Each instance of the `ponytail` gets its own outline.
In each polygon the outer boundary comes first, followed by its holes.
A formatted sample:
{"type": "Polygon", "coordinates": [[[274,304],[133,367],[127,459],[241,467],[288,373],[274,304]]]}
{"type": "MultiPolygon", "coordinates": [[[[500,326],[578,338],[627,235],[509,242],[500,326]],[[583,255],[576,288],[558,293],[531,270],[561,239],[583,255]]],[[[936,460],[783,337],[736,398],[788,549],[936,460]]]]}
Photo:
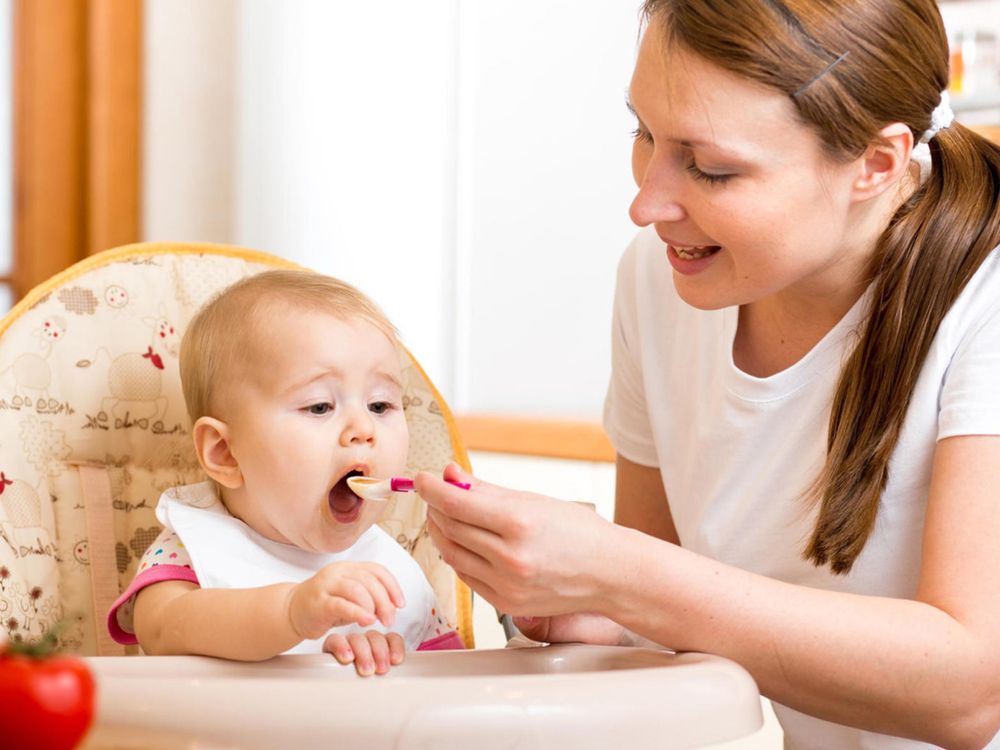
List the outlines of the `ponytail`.
{"type": "Polygon", "coordinates": [[[874,528],[881,496],[888,480],[889,466],[922,366],[943,318],[986,257],[1000,242],[1000,148],[957,123],[941,131],[930,143],[932,166],[929,178],[899,209],[878,242],[870,268],[872,291],[869,311],[857,344],[842,370],[831,411],[826,462],[810,495],[819,502],[819,518],[804,555],[818,565],[829,565],[834,573],[848,573],[874,528]]]}

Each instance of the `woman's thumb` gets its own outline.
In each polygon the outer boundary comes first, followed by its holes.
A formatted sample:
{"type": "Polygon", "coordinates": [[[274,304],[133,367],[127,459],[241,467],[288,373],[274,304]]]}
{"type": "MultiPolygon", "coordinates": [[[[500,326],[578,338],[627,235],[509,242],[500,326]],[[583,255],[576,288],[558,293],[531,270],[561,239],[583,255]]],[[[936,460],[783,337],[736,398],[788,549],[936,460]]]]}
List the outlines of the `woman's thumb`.
{"type": "Polygon", "coordinates": [[[520,616],[514,616],[513,619],[514,624],[521,633],[532,640],[543,642],[548,642],[549,625],[551,621],[549,617],[520,616]]]}

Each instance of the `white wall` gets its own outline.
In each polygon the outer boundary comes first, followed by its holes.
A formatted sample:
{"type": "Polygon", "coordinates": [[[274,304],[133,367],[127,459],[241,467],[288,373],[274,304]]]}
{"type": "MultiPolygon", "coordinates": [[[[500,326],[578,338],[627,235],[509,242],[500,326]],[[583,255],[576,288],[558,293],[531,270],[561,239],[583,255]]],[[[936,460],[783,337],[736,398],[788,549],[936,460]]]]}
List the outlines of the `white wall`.
{"type": "Polygon", "coordinates": [[[458,246],[460,279],[456,404],[462,409],[598,417],[609,372],[611,300],[617,259],[633,232],[626,212],[633,190],[629,168],[630,130],[634,125],[624,105],[637,39],[637,2],[610,0],[581,4],[575,0],[510,0],[504,3],[476,2],[464,4],[460,48],[458,246]]]}
{"type": "Polygon", "coordinates": [[[259,0],[241,4],[239,38],[240,55],[237,114],[238,132],[235,239],[239,243],[279,252],[308,266],[345,278],[370,294],[383,307],[432,376],[445,390],[451,386],[453,343],[450,333],[454,207],[454,91],[457,0],[415,3],[404,0],[387,0],[377,3],[259,0]]]}
{"type": "Polygon", "coordinates": [[[144,76],[142,222],[144,239],[157,240],[233,242],[234,142],[237,132],[233,109],[236,54],[234,32],[239,4],[236,0],[146,0],[144,7],[144,76]]]}
{"type": "Polygon", "coordinates": [[[470,0],[385,0],[379,3],[260,0],[199,3],[194,0],[147,0],[145,238],[227,241],[267,250],[354,282],[381,303],[453,408],[598,417],[608,372],[610,308],[615,262],[632,232],[626,213],[632,190],[628,169],[630,121],[623,103],[636,42],[638,0],[595,0],[582,7],[571,0],[514,0],[501,4],[470,0]]]}

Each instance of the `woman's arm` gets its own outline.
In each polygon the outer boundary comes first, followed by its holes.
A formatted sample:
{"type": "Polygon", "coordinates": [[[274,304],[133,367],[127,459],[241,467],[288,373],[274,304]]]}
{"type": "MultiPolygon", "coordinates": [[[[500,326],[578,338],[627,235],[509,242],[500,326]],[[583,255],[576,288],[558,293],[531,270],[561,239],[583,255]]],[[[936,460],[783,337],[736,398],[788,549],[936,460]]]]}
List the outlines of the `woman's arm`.
{"type": "Polygon", "coordinates": [[[836,723],[924,740],[949,748],[982,748],[1000,728],[1000,543],[1000,501],[1000,437],[958,437],[942,440],[937,449],[925,527],[924,558],[916,601],[837,593],[788,584],[725,565],[630,529],[604,524],[559,502],[481,485],[466,493],[423,474],[417,487],[432,508],[432,532],[447,562],[486,586],[506,612],[537,615],[574,611],[598,612],[649,639],[676,649],[709,652],[733,659],[749,670],[765,695],[795,709],[836,723]]]}
{"type": "Polygon", "coordinates": [[[679,544],[679,538],[669,508],[662,477],[658,467],[650,467],[631,462],[619,454],[616,459],[616,480],[614,520],[616,524],[634,529],[668,542],[679,544]]]}

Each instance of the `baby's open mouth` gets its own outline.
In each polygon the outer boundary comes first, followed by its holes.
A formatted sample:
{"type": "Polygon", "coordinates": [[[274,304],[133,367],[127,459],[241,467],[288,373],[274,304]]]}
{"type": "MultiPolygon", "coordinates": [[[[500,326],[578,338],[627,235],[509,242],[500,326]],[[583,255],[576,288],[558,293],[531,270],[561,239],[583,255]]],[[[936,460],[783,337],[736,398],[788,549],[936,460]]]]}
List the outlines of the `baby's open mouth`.
{"type": "Polygon", "coordinates": [[[359,517],[363,500],[348,487],[347,478],[354,476],[364,476],[363,472],[355,470],[347,473],[333,486],[329,492],[328,501],[331,512],[335,520],[341,523],[352,523],[359,517]]]}

